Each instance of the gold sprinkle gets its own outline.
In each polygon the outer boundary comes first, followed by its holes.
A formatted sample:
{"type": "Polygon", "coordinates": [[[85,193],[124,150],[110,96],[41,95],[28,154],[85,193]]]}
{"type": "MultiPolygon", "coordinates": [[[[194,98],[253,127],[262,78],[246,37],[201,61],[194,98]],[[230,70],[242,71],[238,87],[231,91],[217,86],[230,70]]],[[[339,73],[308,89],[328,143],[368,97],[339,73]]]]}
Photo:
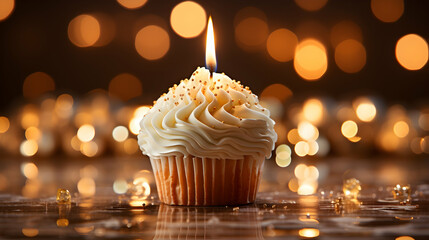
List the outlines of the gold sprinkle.
{"type": "Polygon", "coordinates": [[[194,89],[197,87],[193,86],[193,90],[194,89]]]}
{"type": "Polygon", "coordinates": [[[214,96],[217,96],[217,93],[215,93],[214,96]]]}
{"type": "Polygon", "coordinates": [[[160,111],[162,110],[158,109],[159,112],[162,112],[160,111]]]}

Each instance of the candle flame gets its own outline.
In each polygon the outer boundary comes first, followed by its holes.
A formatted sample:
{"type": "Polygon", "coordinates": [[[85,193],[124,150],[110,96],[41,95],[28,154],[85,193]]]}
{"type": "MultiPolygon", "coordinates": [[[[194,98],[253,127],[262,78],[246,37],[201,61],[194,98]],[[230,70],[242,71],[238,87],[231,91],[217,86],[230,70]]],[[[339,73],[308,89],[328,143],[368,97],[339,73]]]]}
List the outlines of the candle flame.
{"type": "Polygon", "coordinates": [[[208,22],[207,30],[206,47],[206,53],[205,58],[206,62],[206,66],[211,72],[215,72],[217,67],[216,57],[215,48],[215,42],[214,35],[213,24],[211,16],[210,15],[208,22]]]}

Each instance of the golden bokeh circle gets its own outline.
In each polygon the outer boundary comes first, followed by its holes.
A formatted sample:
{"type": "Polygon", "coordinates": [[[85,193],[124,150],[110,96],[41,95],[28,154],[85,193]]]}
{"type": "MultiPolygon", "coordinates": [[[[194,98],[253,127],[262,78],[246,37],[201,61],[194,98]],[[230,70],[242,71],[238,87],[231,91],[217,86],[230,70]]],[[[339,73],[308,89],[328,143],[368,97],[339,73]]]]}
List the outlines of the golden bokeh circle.
{"type": "Polygon", "coordinates": [[[150,25],[141,29],[137,34],[135,38],[135,48],[139,55],[148,60],[157,60],[163,57],[168,51],[170,47],[170,38],[166,30],[159,26],[155,25],[150,25]]]}
{"type": "Polygon", "coordinates": [[[207,21],[207,16],[205,11],[203,7],[197,3],[192,1],[185,1],[176,5],[173,9],[170,16],[170,23],[173,30],[180,36],[186,38],[192,38],[196,37],[202,33],[205,28],[207,21]]]}

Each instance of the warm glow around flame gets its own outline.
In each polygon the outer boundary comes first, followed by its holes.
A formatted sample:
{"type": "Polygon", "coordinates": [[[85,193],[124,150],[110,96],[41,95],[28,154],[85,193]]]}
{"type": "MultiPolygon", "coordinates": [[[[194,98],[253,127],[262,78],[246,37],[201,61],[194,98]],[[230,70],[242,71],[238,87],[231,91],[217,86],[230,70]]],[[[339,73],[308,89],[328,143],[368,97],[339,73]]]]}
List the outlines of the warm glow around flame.
{"type": "Polygon", "coordinates": [[[205,58],[206,62],[206,66],[210,71],[215,72],[216,70],[217,65],[216,60],[215,45],[214,32],[213,28],[213,24],[211,16],[209,18],[207,30],[206,47],[206,53],[205,58]]]}

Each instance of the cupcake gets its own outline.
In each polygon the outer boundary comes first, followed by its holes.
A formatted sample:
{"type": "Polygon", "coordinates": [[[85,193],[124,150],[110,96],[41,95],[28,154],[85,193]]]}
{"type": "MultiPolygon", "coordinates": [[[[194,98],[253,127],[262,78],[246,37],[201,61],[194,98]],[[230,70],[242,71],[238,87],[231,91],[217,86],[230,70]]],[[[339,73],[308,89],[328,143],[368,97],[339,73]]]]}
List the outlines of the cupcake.
{"type": "Polygon", "coordinates": [[[143,154],[149,156],[155,177],[159,199],[164,203],[171,205],[197,205],[201,206],[216,205],[236,205],[254,202],[262,172],[264,160],[270,158],[277,136],[274,130],[274,122],[269,115],[269,111],[261,106],[256,95],[238,81],[232,80],[224,74],[213,73],[211,77],[208,69],[198,68],[189,79],[182,80],[179,85],[175,85],[169,89],[168,93],[161,95],[140,122],[141,129],[137,139],[143,154]]]}

